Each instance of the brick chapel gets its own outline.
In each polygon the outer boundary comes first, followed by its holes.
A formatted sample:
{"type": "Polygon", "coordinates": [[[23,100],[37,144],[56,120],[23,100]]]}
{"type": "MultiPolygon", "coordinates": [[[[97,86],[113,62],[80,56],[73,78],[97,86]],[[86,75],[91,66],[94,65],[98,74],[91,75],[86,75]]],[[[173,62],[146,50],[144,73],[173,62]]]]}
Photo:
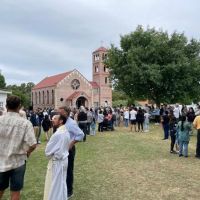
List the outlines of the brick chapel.
{"type": "Polygon", "coordinates": [[[112,106],[112,90],[111,83],[109,79],[109,72],[108,68],[104,64],[104,62],[107,57],[107,48],[101,47],[92,53],[92,65],[93,81],[88,81],[77,69],[45,78],[37,84],[35,86],[32,90],[32,100],[33,108],[46,108],[50,107],[53,108],[57,108],[61,106],[66,106],[79,108],[82,105],[86,107],[95,107],[108,105],[112,106]]]}

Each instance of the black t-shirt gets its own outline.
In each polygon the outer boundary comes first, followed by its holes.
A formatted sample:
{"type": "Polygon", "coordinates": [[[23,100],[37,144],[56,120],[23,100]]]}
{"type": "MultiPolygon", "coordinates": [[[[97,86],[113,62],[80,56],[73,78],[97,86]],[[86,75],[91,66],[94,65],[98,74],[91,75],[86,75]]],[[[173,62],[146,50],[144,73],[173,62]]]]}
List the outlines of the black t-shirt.
{"type": "Polygon", "coordinates": [[[138,112],[136,116],[136,120],[139,122],[143,122],[144,120],[144,113],[142,112],[138,112]]]}
{"type": "Polygon", "coordinates": [[[188,112],[187,114],[187,118],[188,122],[193,122],[195,118],[195,113],[193,112],[188,112]]]}
{"type": "Polygon", "coordinates": [[[77,119],[79,120],[77,121],[87,121],[87,114],[84,112],[80,112],[78,115],[77,119]]]}
{"type": "Polygon", "coordinates": [[[163,124],[166,124],[164,125],[169,124],[169,120],[170,120],[168,115],[164,115],[163,118],[163,124]]]}

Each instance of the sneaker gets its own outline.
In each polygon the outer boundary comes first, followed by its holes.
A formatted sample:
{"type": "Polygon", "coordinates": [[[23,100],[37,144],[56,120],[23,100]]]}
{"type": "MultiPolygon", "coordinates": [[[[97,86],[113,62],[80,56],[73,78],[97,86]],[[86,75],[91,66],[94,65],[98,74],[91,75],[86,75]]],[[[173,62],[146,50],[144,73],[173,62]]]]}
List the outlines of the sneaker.
{"type": "Polygon", "coordinates": [[[179,153],[179,157],[182,157],[184,155],[180,154],[179,153]]]}
{"type": "Polygon", "coordinates": [[[69,200],[72,196],[73,198],[73,193],[69,193],[71,194],[68,194],[68,198],[69,200]]]}

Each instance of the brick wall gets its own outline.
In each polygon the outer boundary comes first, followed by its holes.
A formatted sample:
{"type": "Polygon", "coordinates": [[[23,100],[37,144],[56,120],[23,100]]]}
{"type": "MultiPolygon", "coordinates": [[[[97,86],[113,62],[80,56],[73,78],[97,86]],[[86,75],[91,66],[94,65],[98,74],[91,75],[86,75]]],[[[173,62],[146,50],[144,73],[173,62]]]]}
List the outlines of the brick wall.
{"type": "Polygon", "coordinates": [[[95,51],[93,54],[93,81],[96,81],[100,87],[100,89],[99,93],[100,96],[98,101],[100,106],[104,106],[105,105],[105,101],[108,101],[108,104],[112,106],[112,92],[111,83],[109,77],[109,71],[106,67],[104,63],[105,59],[105,55],[107,55],[107,51],[102,50],[99,51],[95,51]]]}
{"type": "Polygon", "coordinates": [[[39,108],[43,108],[54,107],[55,106],[54,102],[55,98],[55,87],[46,87],[48,88],[44,88],[33,90],[32,91],[32,98],[33,108],[35,109],[39,108]]]}
{"type": "Polygon", "coordinates": [[[56,92],[55,107],[66,105],[74,107],[76,106],[76,100],[81,96],[85,97],[88,100],[87,105],[87,106],[91,107],[92,105],[92,88],[90,84],[79,72],[75,70],[68,76],[57,85],[56,92]],[[75,79],[79,80],[80,84],[80,87],[76,90],[74,90],[71,86],[71,81],[75,79]],[[68,97],[69,97],[75,92],[84,92],[80,95],[71,100],[72,105],[69,105],[69,101],[67,101],[68,97]],[[60,99],[63,98],[63,100],[61,103],[60,99]]]}

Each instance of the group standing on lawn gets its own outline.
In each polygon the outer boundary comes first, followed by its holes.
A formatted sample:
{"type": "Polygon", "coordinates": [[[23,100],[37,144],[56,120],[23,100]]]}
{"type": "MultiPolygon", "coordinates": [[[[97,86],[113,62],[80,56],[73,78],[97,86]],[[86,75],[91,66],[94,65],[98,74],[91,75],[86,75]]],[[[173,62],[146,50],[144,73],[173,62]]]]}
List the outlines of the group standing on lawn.
{"type": "Polygon", "coordinates": [[[197,130],[197,138],[196,157],[200,159],[200,105],[195,112],[192,108],[183,107],[180,110],[178,105],[172,106],[163,105],[161,108],[154,108],[147,105],[143,108],[132,105],[126,108],[121,108],[102,107],[95,109],[89,109],[82,106],[78,109],[71,109],[67,107],[61,107],[57,110],[51,109],[38,109],[34,111],[25,112],[21,110],[21,102],[19,97],[15,96],[8,96],[6,103],[7,112],[1,112],[0,121],[0,186],[0,200],[5,190],[10,186],[11,194],[11,199],[16,200],[20,199],[20,192],[23,187],[27,159],[36,147],[36,145],[41,143],[40,139],[41,131],[41,127],[44,130],[47,142],[45,153],[49,161],[47,168],[43,200],[66,200],[73,196],[74,166],[75,152],[75,144],[82,141],[86,143],[87,135],[95,136],[96,132],[96,125],[98,122],[98,131],[101,133],[108,129],[112,131],[119,126],[129,127],[132,132],[134,127],[135,132],[149,132],[149,122],[154,113],[155,124],[161,123],[163,128],[164,134],[163,141],[171,137],[170,152],[175,153],[174,147],[179,148],[179,157],[183,156],[188,157],[188,146],[193,125],[197,130]]]}

